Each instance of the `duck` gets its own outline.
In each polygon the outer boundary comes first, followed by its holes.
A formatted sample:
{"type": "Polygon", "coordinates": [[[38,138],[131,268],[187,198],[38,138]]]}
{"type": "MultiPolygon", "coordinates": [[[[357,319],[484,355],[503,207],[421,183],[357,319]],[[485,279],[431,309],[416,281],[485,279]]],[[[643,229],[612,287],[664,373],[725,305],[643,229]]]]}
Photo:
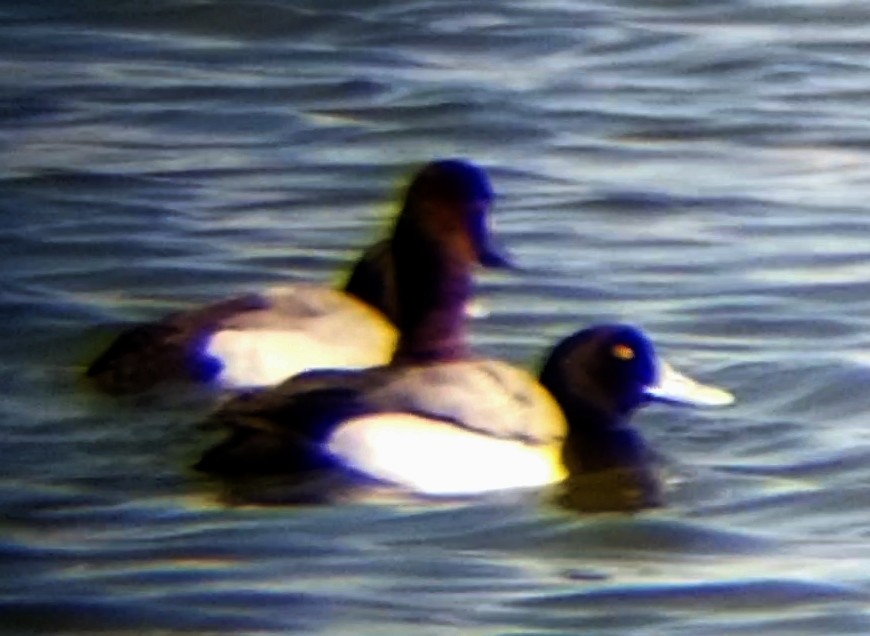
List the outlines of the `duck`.
{"type": "Polygon", "coordinates": [[[580,510],[634,510],[663,504],[656,455],[630,421],[637,410],[653,402],[713,407],[731,404],[735,397],[724,389],[696,382],[659,358],[649,337],[638,327],[625,324],[599,324],[579,330],[560,341],[547,353],[537,379],[527,371],[499,360],[449,358],[437,361],[392,364],[361,371],[325,370],[304,374],[265,391],[239,395],[212,414],[205,423],[225,427],[229,435],[204,453],[195,468],[225,478],[269,474],[305,475],[337,470],[366,482],[380,484],[425,497],[468,497],[503,491],[560,487],[558,500],[580,510]]]}
{"type": "Polygon", "coordinates": [[[404,331],[414,326],[414,314],[428,290],[448,283],[438,279],[443,268],[431,267],[426,260],[429,244],[441,241],[455,229],[449,223],[474,222],[474,245],[467,244],[468,258],[486,267],[511,267],[510,257],[488,237],[488,216],[494,196],[486,171],[469,161],[460,159],[438,159],[423,166],[411,180],[390,237],[371,246],[357,262],[341,290],[306,283],[280,286],[258,293],[242,295],[171,314],[155,322],[136,325],[122,332],[87,368],[84,375],[101,391],[112,394],[142,393],[164,382],[183,381],[213,384],[222,388],[238,389],[273,385],[300,373],[321,368],[364,368],[389,363],[398,341],[415,338],[404,331]],[[416,290],[407,295],[401,304],[395,290],[399,271],[416,290]]]}

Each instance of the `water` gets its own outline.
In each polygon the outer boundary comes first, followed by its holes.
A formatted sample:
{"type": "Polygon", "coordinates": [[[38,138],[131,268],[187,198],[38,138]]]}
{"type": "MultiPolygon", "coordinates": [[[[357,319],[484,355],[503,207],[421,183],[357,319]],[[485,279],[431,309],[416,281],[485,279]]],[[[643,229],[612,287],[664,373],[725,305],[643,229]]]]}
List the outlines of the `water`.
{"type": "Polygon", "coordinates": [[[4,3],[0,9],[0,110],[2,243],[0,501],[0,603],[5,633],[522,634],[824,635],[870,633],[870,436],[867,424],[870,351],[869,64],[870,5],[832,0],[645,1],[453,2],[382,0],[367,2],[81,2],[4,3]],[[329,281],[381,229],[395,202],[395,188],[414,166],[436,156],[467,156],[488,167],[499,194],[496,230],[525,269],[520,275],[484,275],[479,292],[487,312],[473,324],[475,349],[522,364],[532,364],[549,343],[589,322],[617,319],[643,325],[675,366],[736,392],[740,403],[724,411],[646,410],[636,420],[667,463],[667,507],[635,515],[576,515],[528,494],[465,502],[383,500],[294,508],[239,505],[188,466],[213,439],[191,425],[209,408],[202,394],[114,401],[91,394],[75,379],[80,365],[126,320],[154,317],[181,306],[285,281],[329,281]]]}

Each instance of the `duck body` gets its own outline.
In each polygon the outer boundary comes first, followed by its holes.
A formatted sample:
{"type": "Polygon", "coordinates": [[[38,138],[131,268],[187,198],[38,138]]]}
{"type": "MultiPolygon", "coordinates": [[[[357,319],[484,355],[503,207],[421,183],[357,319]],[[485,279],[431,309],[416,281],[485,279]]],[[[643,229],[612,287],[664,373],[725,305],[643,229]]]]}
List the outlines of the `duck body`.
{"type": "Polygon", "coordinates": [[[363,368],[384,363],[391,355],[397,339],[397,330],[385,317],[372,307],[336,290],[318,286],[299,284],[230,299],[188,311],[172,314],[157,322],[137,326],[121,334],[103,354],[88,367],[87,375],[106,391],[112,393],[136,393],[168,381],[211,382],[226,389],[270,385],[312,368],[329,367],[363,368]]]}
{"type": "Polygon", "coordinates": [[[566,434],[566,421],[556,401],[527,372],[497,360],[461,360],[432,364],[386,366],[360,371],[323,371],[304,374],[270,390],[230,400],[210,421],[232,428],[230,437],[207,453],[197,466],[202,470],[225,474],[284,473],[308,470],[313,466],[349,469],[418,493],[430,495],[462,495],[502,489],[540,486],[561,480],[566,474],[560,460],[560,445],[566,434]]]}
{"type": "Polygon", "coordinates": [[[669,386],[679,386],[680,393],[661,385],[660,365],[646,337],[633,327],[608,325],[586,329],[560,342],[549,354],[539,379],[506,363],[490,360],[462,360],[430,364],[392,365],[363,371],[315,372],[294,378],[271,390],[243,396],[224,405],[210,421],[230,427],[230,437],[206,453],[198,465],[201,470],[224,474],[259,472],[292,473],[311,469],[310,457],[317,457],[316,466],[350,470],[422,495],[468,495],[564,483],[572,501],[585,509],[630,509],[660,501],[651,450],[628,420],[635,409],[667,393],[670,401],[692,402],[706,390],[707,404],[728,403],[729,393],[689,382],[668,367],[669,386]]]}
{"type": "MultiPolygon", "coordinates": [[[[404,327],[418,324],[412,316],[401,318],[422,303],[411,294],[404,304],[398,303],[396,262],[404,262],[405,277],[421,290],[450,283],[440,280],[441,264],[432,265],[428,245],[452,230],[443,226],[444,210],[474,204],[485,216],[492,193],[484,172],[471,164],[454,159],[428,163],[412,181],[391,237],[370,247],[356,264],[342,291],[302,283],[233,298],[187,311],[174,313],[156,322],[138,325],[124,332],[88,367],[85,375],[106,393],[139,393],[167,381],[205,382],[231,388],[268,386],[308,370],[326,368],[362,368],[389,363],[404,327]]],[[[482,243],[478,261],[491,263],[491,250],[482,243]]]]}

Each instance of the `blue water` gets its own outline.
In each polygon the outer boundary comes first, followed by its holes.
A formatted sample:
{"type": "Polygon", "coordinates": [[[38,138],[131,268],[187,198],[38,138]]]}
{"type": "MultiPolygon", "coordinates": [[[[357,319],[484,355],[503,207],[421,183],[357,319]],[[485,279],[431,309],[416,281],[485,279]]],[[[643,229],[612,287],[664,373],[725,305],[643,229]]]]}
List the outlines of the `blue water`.
{"type": "Polygon", "coordinates": [[[5,633],[387,634],[818,635],[870,633],[870,223],[870,4],[830,0],[443,2],[420,0],[253,2],[159,0],[117,3],[68,1],[0,4],[0,261],[4,271],[0,320],[0,629],[5,633]],[[495,230],[525,269],[520,274],[485,274],[478,288],[484,312],[472,324],[476,351],[532,365],[548,344],[590,322],[618,319],[642,325],[675,367],[736,392],[740,403],[720,412],[649,408],[635,419],[666,464],[666,508],[634,515],[577,515],[528,494],[461,502],[380,499],[295,508],[242,505],[188,466],[214,438],[192,425],[208,408],[207,396],[192,394],[112,400],[95,395],[78,381],[80,366],[124,321],[155,317],[178,307],[286,281],[332,281],[357,251],[381,231],[395,204],[395,190],[413,167],[436,156],[467,156],[488,168],[499,195],[495,230]]]}

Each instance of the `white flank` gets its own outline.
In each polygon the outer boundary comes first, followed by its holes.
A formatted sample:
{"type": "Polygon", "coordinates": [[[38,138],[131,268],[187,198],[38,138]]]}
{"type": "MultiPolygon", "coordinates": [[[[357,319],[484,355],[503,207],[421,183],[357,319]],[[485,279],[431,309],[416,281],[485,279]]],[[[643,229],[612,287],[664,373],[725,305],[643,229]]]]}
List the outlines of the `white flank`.
{"type": "Polygon", "coordinates": [[[341,425],[328,442],[328,450],[350,467],[378,479],[402,486],[415,492],[431,495],[452,496],[521,488],[533,488],[561,481],[565,475],[558,450],[550,446],[534,446],[514,440],[502,439],[476,433],[441,422],[410,414],[386,413],[353,418],[341,425]]]}
{"type": "Polygon", "coordinates": [[[226,319],[207,344],[205,352],[221,361],[223,369],[217,380],[222,385],[232,387],[248,387],[273,385],[307,370],[330,368],[356,369],[385,364],[391,357],[397,337],[396,329],[379,313],[363,303],[336,290],[301,284],[271,289],[263,295],[267,308],[241,313],[226,319]]]}
{"type": "Polygon", "coordinates": [[[325,368],[339,368],[356,369],[386,363],[385,352],[390,350],[377,341],[353,343],[345,341],[337,334],[333,340],[325,340],[300,331],[260,330],[225,330],[215,334],[207,344],[206,353],[222,361],[223,368],[217,380],[220,385],[230,387],[248,387],[273,385],[307,370],[325,368]]]}

